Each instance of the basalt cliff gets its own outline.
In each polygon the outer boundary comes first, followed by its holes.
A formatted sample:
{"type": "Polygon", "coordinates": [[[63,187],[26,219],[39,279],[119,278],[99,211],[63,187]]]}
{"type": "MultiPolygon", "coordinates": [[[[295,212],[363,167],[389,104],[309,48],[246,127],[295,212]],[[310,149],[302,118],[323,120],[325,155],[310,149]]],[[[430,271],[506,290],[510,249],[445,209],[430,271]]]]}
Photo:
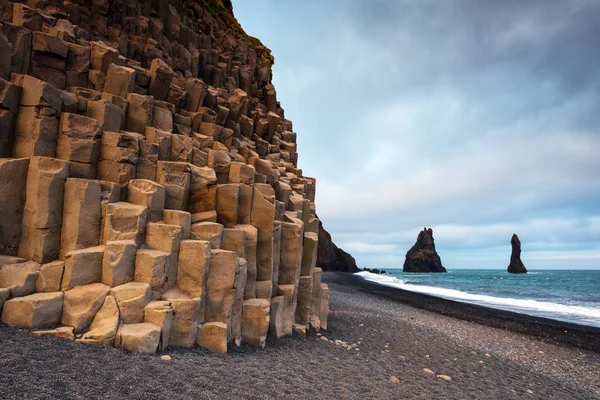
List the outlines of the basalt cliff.
{"type": "Polygon", "coordinates": [[[13,327],[31,329],[35,335],[53,335],[86,343],[151,353],[172,346],[200,346],[223,353],[232,343],[264,346],[267,333],[276,337],[326,328],[330,294],[317,265],[318,248],[326,257],[326,266],[350,263],[351,258],[328,241],[320,243],[320,222],[316,217],[315,196],[316,180],[304,175],[298,165],[296,134],[280,105],[271,81],[273,59],[270,50],[244,32],[234,17],[230,1],[222,0],[43,0],[14,2],[0,0],[0,258],[0,305],[2,322],[13,327]]]}

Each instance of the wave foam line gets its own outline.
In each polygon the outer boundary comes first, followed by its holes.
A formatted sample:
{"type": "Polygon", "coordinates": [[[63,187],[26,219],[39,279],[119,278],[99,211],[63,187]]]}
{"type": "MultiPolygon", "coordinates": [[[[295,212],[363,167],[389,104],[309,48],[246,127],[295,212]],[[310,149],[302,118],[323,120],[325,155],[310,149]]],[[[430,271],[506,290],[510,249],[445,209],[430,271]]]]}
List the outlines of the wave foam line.
{"type": "Polygon", "coordinates": [[[453,289],[449,289],[437,287],[415,285],[406,283],[402,280],[394,277],[383,275],[378,275],[364,271],[355,274],[367,280],[389,286],[395,287],[406,290],[455,300],[480,304],[501,306],[506,307],[512,307],[517,309],[549,313],[570,315],[593,319],[600,320],[600,307],[591,307],[573,306],[549,302],[545,302],[534,300],[496,297],[485,295],[473,294],[453,289]]]}

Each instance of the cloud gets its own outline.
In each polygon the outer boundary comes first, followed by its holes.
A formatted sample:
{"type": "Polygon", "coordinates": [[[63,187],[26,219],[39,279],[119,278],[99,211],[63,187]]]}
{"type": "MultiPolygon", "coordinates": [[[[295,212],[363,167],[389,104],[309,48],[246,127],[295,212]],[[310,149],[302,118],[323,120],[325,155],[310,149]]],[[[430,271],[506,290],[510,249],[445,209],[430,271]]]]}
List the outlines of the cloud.
{"type": "Polygon", "coordinates": [[[357,242],[346,242],[339,244],[347,251],[351,252],[354,254],[384,254],[393,252],[395,250],[396,246],[392,244],[376,244],[357,242]]]}
{"type": "Polygon", "coordinates": [[[478,266],[485,260],[504,260],[510,234],[518,232],[538,259],[559,259],[553,266],[567,265],[563,258],[572,255],[574,265],[589,267],[599,252],[600,178],[600,69],[600,46],[596,45],[600,32],[600,3],[590,0],[532,1],[460,0],[336,0],[328,1],[257,0],[253,3],[234,1],[234,10],[248,32],[259,37],[275,54],[274,78],[279,97],[298,134],[299,162],[305,173],[317,178],[317,212],[335,241],[355,256],[361,264],[372,267],[398,266],[423,225],[434,226],[437,242],[450,264],[478,266]]]}

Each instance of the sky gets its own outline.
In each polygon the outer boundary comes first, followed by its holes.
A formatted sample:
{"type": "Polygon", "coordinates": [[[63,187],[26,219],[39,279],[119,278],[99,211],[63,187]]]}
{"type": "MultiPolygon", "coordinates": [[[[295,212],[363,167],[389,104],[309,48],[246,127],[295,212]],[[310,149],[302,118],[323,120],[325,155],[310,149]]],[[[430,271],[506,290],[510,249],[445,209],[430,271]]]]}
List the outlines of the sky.
{"type": "Polygon", "coordinates": [[[600,2],[591,0],[380,0],[233,0],[234,13],[247,33],[260,39],[275,55],[273,74],[278,97],[298,136],[299,165],[305,175],[317,178],[317,213],[336,244],[353,255],[360,267],[401,269],[406,253],[423,227],[432,227],[438,252],[446,268],[507,268],[510,259],[512,233],[518,233],[522,243],[522,259],[527,268],[600,269],[600,2]]]}

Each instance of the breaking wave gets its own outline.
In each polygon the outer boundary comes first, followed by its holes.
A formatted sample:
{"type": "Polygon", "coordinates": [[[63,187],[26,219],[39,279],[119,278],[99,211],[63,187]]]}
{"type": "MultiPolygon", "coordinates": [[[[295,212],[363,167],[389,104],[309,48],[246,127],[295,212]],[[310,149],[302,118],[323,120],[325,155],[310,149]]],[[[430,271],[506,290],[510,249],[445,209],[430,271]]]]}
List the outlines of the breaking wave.
{"type": "Polygon", "coordinates": [[[426,294],[448,299],[521,313],[564,321],[593,326],[600,327],[600,307],[589,307],[574,305],[570,305],[527,299],[498,297],[478,294],[474,294],[454,289],[411,284],[390,275],[376,274],[364,271],[355,274],[364,279],[384,285],[414,292],[426,294]]]}

